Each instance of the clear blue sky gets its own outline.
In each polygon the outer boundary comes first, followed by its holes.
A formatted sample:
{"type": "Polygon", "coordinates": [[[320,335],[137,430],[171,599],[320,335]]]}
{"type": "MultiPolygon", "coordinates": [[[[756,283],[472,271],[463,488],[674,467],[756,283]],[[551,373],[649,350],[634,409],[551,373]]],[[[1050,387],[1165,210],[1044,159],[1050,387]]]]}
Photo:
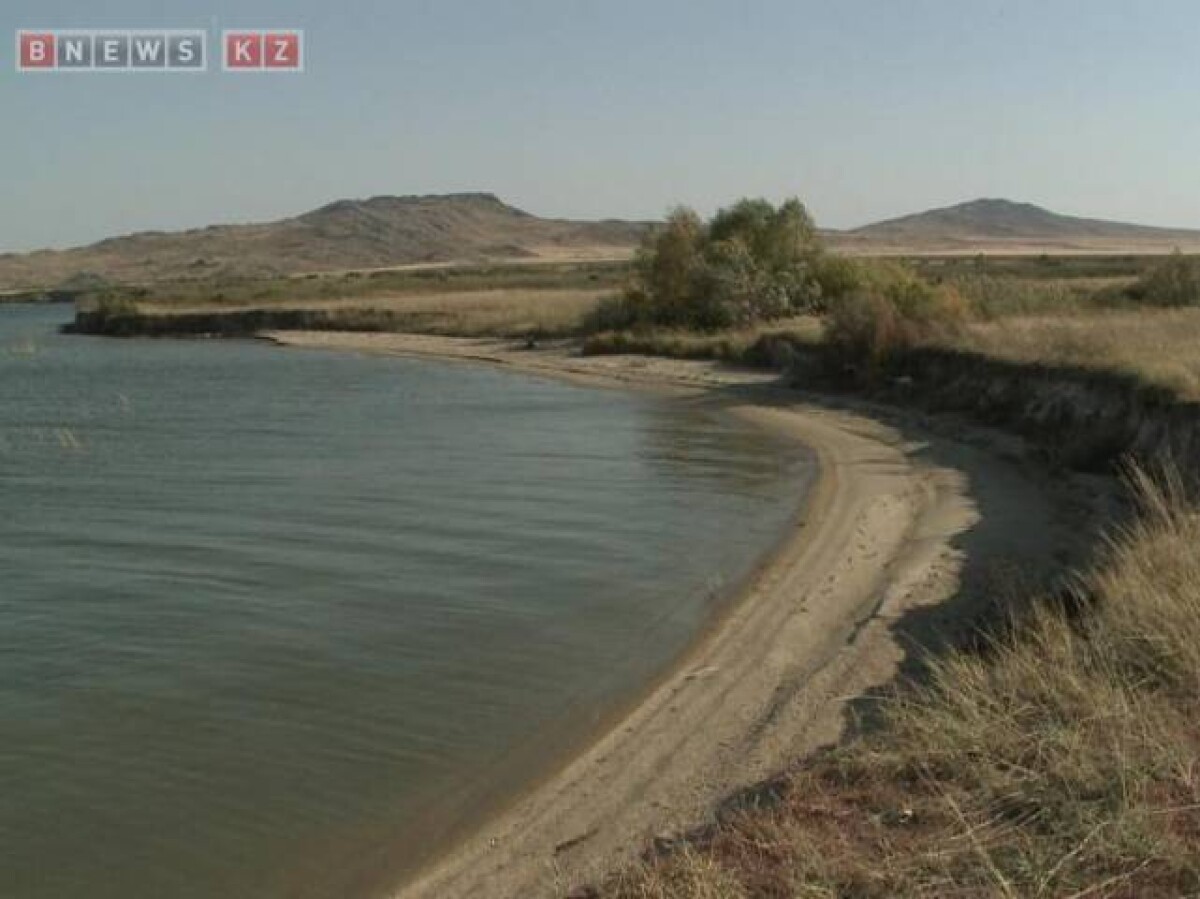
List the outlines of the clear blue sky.
{"type": "Polygon", "coordinates": [[[822,0],[473,0],[3,0],[0,72],[0,251],[75,244],[118,233],[283,217],[340,197],[485,189],[538,214],[581,217],[656,217],[678,202],[707,212],[741,195],[802,196],[823,225],[845,226],[985,195],[1034,201],[1060,211],[1158,224],[1200,227],[1200,10],[1195,0],[822,0]],[[17,27],[207,27],[213,52],[221,28],[295,26],[307,30],[307,72],[288,76],[233,75],[214,70],[202,75],[17,75],[12,57],[17,27]]]}

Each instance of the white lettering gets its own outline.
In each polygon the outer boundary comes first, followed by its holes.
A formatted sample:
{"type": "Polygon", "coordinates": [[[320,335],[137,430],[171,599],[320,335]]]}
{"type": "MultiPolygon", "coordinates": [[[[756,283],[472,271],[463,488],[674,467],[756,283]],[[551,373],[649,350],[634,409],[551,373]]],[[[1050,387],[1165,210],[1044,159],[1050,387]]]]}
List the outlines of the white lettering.
{"type": "Polygon", "coordinates": [[[134,39],[134,51],[137,59],[142,62],[158,62],[160,53],[164,48],[164,43],[162,38],[152,38],[148,39],[134,39]]]}
{"type": "Polygon", "coordinates": [[[84,51],[86,38],[63,38],[61,42],[63,54],[65,61],[82,63],[84,59],[84,51]]]}

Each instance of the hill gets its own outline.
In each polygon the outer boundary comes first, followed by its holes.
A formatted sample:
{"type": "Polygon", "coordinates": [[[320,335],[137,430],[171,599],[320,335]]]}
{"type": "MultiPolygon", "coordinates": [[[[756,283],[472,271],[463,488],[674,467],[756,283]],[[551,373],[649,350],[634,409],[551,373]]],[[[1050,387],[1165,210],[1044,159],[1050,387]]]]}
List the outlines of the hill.
{"type": "Polygon", "coordinates": [[[941,247],[947,249],[1026,248],[1030,250],[1139,250],[1170,249],[1172,245],[1197,246],[1200,242],[1200,231],[1162,228],[1062,215],[1032,204],[1000,199],[978,199],[972,201],[878,222],[835,235],[834,241],[867,247],[884,245],[917,249],[941,247]]]}
{"type": "Polygon", "coordinates": [[[260,277],[318,271],[382,268],[407,265],[525,259],[603,258],[628,254],[644,234],[647,224],[619,221],[590,222],[540,218],[509,205],[487,192],[426,196],[380,196],[364,200],[340,200],[295,217],[261,224],[221,225],[178,232],[145,232],[108,239],[76,249],[0,255],[0,289],[57,286],[83,279],[143,283],[172,279],[260,277]]]}

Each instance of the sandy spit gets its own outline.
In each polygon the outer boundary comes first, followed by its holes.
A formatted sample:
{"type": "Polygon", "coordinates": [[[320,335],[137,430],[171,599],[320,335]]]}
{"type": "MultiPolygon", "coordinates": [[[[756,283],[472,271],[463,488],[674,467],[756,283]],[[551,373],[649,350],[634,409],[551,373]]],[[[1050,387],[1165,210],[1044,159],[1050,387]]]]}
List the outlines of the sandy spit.
{"type": "Polygon", "coordinates": [[[1011,451],[997,452],[989,434],[937,436],[914,422],[884,423],[849,410],[817,405],[773,384],[773,377],[707,363],[624,356],[582,358],[563,345],[533,350],[503,342],[408,335],[277,331],[263,336],[289,346],[412,355],[485,363],[592,384],[657,389],[719,404],[806,444],[817,456],[819,473],[801,520],[742,595],[630,712],[594,744],[432,863],[398,893],[399,899],[556,897],[621,865],[655,838],[668,837],[707,819],[721,800],[842,735],[852,701],[891,680],[914,647],[963,625],[998,583],[1027,582],[1055,570],[1079,541],[1079,506],[1011,451]]]}

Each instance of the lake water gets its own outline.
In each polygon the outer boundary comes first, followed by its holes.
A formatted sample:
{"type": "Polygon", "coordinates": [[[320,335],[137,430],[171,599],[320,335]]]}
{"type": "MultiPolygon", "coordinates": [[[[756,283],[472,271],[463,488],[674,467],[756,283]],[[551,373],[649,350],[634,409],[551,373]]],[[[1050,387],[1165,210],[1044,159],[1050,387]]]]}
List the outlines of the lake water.
{"type": "Polygon", "coordinates": [[[700,403],[576,387],[492,370],[409,360],[287,350],[256,342],[115,341],[56,334],[68,307],[0,306],[0,895],[6,899],[261,899],[376,896],[440,843],[581,741],[615,707],[679,655],[722,597],[768,551],[797,507],[812,469],[806,453],[700,403]]]}

